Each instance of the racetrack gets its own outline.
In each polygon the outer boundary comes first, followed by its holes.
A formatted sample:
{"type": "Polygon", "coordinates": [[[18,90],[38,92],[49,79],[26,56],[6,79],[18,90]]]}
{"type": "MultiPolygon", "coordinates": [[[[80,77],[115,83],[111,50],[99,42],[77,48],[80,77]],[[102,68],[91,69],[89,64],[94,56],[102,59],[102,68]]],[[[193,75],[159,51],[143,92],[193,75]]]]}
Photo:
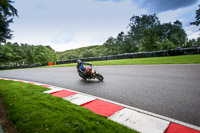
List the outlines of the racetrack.
{"type": "Polygon", "coordinates": [[[75,67],[65,67],[43,68],[26,69],[6,71],[0,71],[0,77],[11,78],[26,80],[44,83],[58,86],[82,92],[114,101],[141,109],[172,118],[191,124],[198,126],[200,126],[200,85],[200,64],[195,64],[193,65],[136,65],[114,66],[95,66],[96,70],[104,76],[104,82],[100,82],[96,80],[91,80],[85,81],[80,78],[77,73],[75,67]]]}

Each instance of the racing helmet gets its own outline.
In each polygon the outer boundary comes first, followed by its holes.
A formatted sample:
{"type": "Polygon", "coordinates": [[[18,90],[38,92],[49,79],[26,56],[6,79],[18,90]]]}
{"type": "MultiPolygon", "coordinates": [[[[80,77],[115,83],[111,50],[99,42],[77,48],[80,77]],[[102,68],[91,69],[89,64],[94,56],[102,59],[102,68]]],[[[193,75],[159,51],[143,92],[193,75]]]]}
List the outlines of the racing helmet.
{"type": "Polygon", "coordinates": [[[81,62],[81,60],[77,60],[77,63],[80,64],[81,62]]]}

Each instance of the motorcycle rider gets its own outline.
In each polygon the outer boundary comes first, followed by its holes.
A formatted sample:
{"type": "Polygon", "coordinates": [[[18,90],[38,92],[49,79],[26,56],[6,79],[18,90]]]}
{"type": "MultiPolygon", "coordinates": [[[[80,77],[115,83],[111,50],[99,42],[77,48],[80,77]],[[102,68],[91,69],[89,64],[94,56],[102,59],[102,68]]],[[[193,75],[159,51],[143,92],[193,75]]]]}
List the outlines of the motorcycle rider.
{"type": "Polygon", "coordinates": [[[84,65],[85,64],[86,65],[90,65],[91,68],[92,66],[92,64],[84,62],[80,61],[82,60],[77,60],[77,67],[78,71],[82,72],[85,76],[87,74],[85,73],[89,70],[85,68],[84,65]]]}

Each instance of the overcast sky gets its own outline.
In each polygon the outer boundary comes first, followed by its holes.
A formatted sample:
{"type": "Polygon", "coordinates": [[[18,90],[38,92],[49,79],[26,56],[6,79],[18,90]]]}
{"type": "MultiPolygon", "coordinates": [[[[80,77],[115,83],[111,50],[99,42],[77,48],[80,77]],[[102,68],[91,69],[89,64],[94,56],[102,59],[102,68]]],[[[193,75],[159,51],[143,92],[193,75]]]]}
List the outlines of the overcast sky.
{"type": "Polygon", "coordinates": [[[191,26],[189,23],[195,21],[195,10],[197,10],[200,3],[200,0],[16,0],[13,5],[18,11],[19,18],[14,17],[14,23],[10,25],[14,35],[11,42],[26,43],[33,45],[49,45],[57,51],[63,51],[76,48],[93,45],[102,45],[110,36],[115,37],[122,31],[126,33],[128,29],[127,28],[130,19],[133,15],[150,14],[156,13],[161,23],[174,22],[175,20],[179,20],[182,22],[189,39],[193,38],[195,39],[200,36],[200,33],[197,26],[191,26]]]}

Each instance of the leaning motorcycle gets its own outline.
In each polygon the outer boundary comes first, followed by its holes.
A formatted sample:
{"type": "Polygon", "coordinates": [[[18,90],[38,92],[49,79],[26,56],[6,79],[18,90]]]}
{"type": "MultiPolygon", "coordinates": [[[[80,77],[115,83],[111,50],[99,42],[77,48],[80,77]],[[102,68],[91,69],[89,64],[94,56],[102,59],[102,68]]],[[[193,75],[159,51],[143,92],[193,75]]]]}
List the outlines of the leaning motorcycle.
{"type": "Polygon", "coordinates": [[[96,72],[96,70],[91,67],[87,67],[86,69],[86,73],[83,72],[79,70],[76,71],[78,72],[80,77],[85,80],[90,79],[95,79],[95,78],[99,80],[99,81],[103,81],[104,77],[100,74],[96,72]]]}

